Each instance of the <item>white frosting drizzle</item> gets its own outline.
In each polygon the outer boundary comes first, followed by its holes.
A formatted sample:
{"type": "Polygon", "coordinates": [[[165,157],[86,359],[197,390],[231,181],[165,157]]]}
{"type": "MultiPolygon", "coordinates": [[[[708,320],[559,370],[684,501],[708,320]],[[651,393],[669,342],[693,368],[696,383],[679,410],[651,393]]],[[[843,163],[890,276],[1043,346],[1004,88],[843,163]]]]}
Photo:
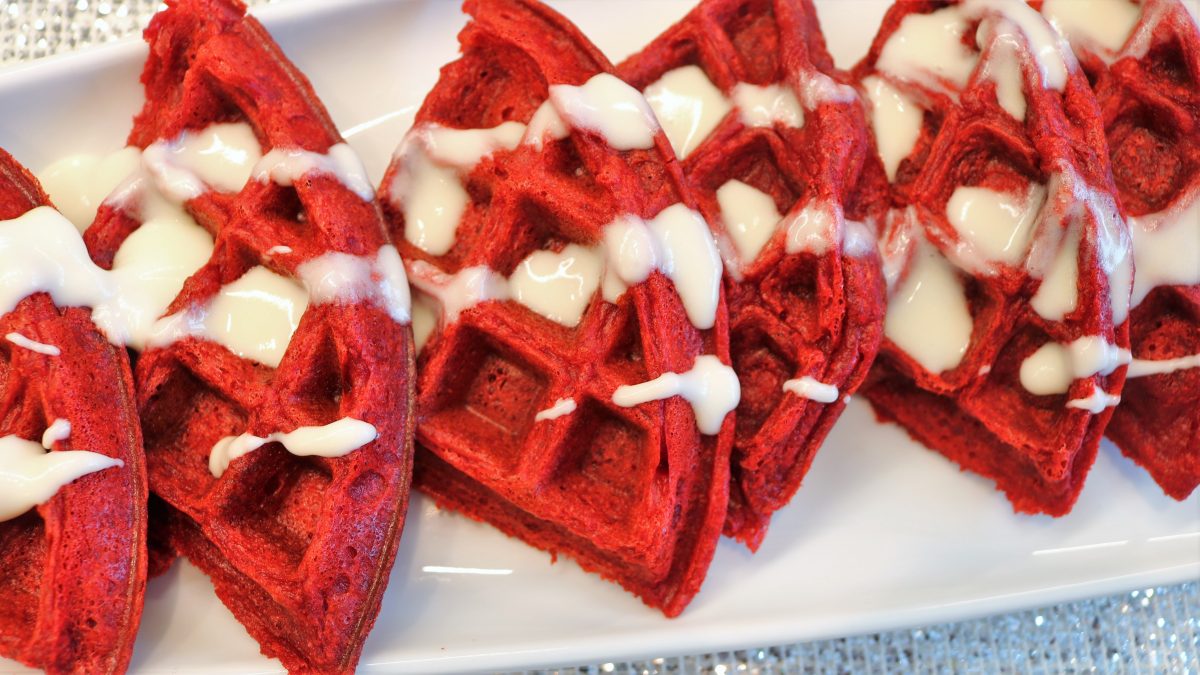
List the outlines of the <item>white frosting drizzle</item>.
{"type": "Polygon", "coordinates": [[[51,207],[38,207],[13,220],[0,222],[0,313],[10,312],[22,298],[37,292],[47,292],[59,306],[87,306],[92,308],[92,319],[113,344],[142,348],[155,320],[181,287],[184,278],[204,263],[211,249],[211,240],[203,230],[173,221],[149,221],[128,237],[116,254],[113,271],[105,271],[92,263],[77,228],[51,207]]]}
{"type": "Polygon", "coordinates": [[[484,129],[457,129],[445,127],[435,124],[427,124],[419,127],[413,132],[422,136],[423,145],[428,156],[439,164],[458,168],[463,171],[469,171],[485,158],[500,150],[512,150],[519,144],[526,131],[525,125],[514,121],[509,121],[492,128],[484,129]]]}
{"type": "Polygon", "coordinates": [[[823,403],[832,403],[838,400],[839,391],[836,386],[820,382],[809,376],[804,376],[800,378],[787,380],[782,387],[785,392],[790,392],[800,397],[823,403]]]}
{"type": "Polygon", "coordinates": [[[581,86],[563,85],[553,85],[549,88],[550,98],[562,119],[572,127],[587,130],[601,135],[612,148],[619,150],[648,149],[654,146],[654,139],[660,128],[652,108],[640,92],[611,74],[601,73],[594,76],[581,86]]]}
{"type": "Polygon", "coordinates": [[[543,147],[543,143],[547,140],[559,140],[567,137],[571,131],[553,106],[553,102],[548,99],[539,106],[530,120],[526,130],[524,143],[528,144],[540,151],[543,147]]]}
{"type": "Polygon", "coordinates": [[[782,218],[772,197],[743,182],[731,179],[715,191],[726,229],[736,249],[739,260],[747,265],[757,259],[763,248],[773,236],[782,218]]]}
{"type": "Polygon", "coordinates": [[[561,398],[556,401],[553,406],[538,412],[535,417],[535,422],[538,421],[552,420],[573,413],[577,408],[576,402],[571,398],[561,398]]]}
{"type": "Polygon", "coordinates": [[[427,262],[418,260],[409,262],[409,276],[413,285],[439,304],[443,324],[455,323],[462,312],[482,302],[492,300],[508,300],[510,296],[507,280],[496,272],[485,266],[465,268],[453,274],[443,272],[427,262]]]}
{"type": "Polygon", "coordinates": [[[1067,402],[1066,407],[1085,410],[1093,414],[1099,414],[1109,407],[1114,407],[1120,403],[1121,399],[1120,395],[1112,395],[1106,392],[1101,388],[1093,386],[1092,392],[1088,397],[1081,399],[1073,399],[1067,402]]]}
{"type": "Polygon", "coordinates": [[[884,46],[876,63],[879,70],[901,80],[917,83],[930,89],[953,96],[965,86],[978,58],[962,40],[967,27],[961,7],[951,6],[927,14],[913,13],[906,16],[884,46]]]}
{"type": "Polygon", "coordinates": [[[277,245],[270,248],[265,252],[269,256],[292,254],[293,250],[290,246],[282,245],[277,245]]]}
{"type": "Polygon", "coordinates": [[[1030,304],[1046,320],[1059,321],[1076,308],[1078,289],[1078,261],[1080,238],[1084,218],[1090,213],[1095,227],[1096,245],[1101,268],[1109,278],[1113,322],[1120,325],[1127,317],[1132,276],[1130,265],[1130,238],[1112,194],[1097,190],[1088,184],[1068,165],[1064,165],[1050,177],[1048,209],[1044,210],[1046,222],[1040,225],[1044,234],[1035,238],[1027,260],[1027,269],[1034,278],[1042,277],[1042,282],[1030,304]]]}
{"type": "Polygon", "coordinates": [[[689,65],[666,72],[659,80],[644,89],[645,97],[660,123],[678,157],[687,157],[711,133],[730,110],[732,106],[699,66],[689,65]]]}
{"type": "Polygon", "coordinates": [[[422,294],[414,294],[412,309],[412,327],[414,342],[414,349],[418,354],[422,350],[437,325],[438,319],[437,310],[434,304],[422,294]]]}
{"type": "MultiPolygon", "coordinates": [[[[906,275],[890,296],[884,324],[886,337],[929,372],[940,373],[953,369],[960,363],[970,343],[973,324],[963,285],[956,271],[933,246],[922,241],[911,244],[917,247],[906,275]]],[[[897,264],[885,263],[894,276],[897,264]]],[[[900,255],[908,251],[906,246],[900,255]]]]}
{"type": "Polygon", "coordinates": [[[20,347],[37,353],[49,356],[61,356],[61,350],[56,346],[43,343],[32,340],[17,332],[10,332],[4,337],[10,342],[20,347]]]}
{"type": "Polygon", "coordinates": [[[979,60],[979,55],[967,47],[962,39],[972,20],[981,19],[984,24],[992,24],[988,31],[979,31],[975,37],[981,46],[994,36],[1010,36],[1015,44],[1027,43],[1041,76],[1042,86],[1060,91],[1064,88],[1069,72],[1075,65],[1074,57],[1062,40],[1037,12],[1023,3],[1006,0],[967,0],[960,5],[951,6],[926,14],[914,13],[906,16],[884,46],[877,63],[878,70],[898,79],[915,83],[931,90],[955,97],[966,85],[979,60]]]}
{"type": "Polygon", "coordinates": [[[1200,285],[1200,188],[1196,188],[1163,211],[1129,219],[1136,270],[1133,282],[1132,304],[1137,307],[1155,287],[1167,285],[1200,285]]]}
{"type": "Polygon", "coordinates": [[[991,272],[993,263],[1015,266],[1025,258],[1034,224],[1046,198],[1045,187],[1031,183],[1023,195],[995,191],[988,188],[975,186],[958,186],[946,205],[946,218],[960,235],[956,254],[967,267],[979,272],[991,272]]]}
{"type": "Polygon", "coordinates": [[[403,211],[405,219],[405,239],[422,250],[433,255],[445,255],[454,244],[458,225],[471,199],[460,181],[456,168],[435,165],[421,150],[415,150],[405,155],[404,162],[394,178],[391,195],[394,205],[403,211]]]}
{"type": "Polygon", "coordinates": [[[985,48],[990,43],[991,52],[983,67],[983,75],[993,80],[996,86],[996,94],[999,105],[1017,121],[1025,122],[1028,104],[1023,91],[1023,78],[1020,61],[1021,45],[1018,29],[1006,20],[989,23],[989,30],[979,32],[980,47],[985,48]]]}
{"type": "Polygon", "coordinates": [[[878,252],[878,242],[873,225],[858,221],[844,220],[842,224],[842,245],[843,253],[847,255],[860,258],[878,252]]]}
{"type": "Polygon", "coordinates": [[[1045,0],[1042,9],[1043,14],[1059,33],[1069,40],[1073,46],[1082,47],[1098,56],[1106,63],[1112,63],[1132,33],[1141,15],[1141,8],[1129,0],[1045,0]]]}
{"type": "Polygon", "coordinates": [[[64,486],[86,475],[114,467],[123,467],[123,461],[94,452],[77,450],[46,452],[52,443],[63,440],[63,429],[69,435],[69,423],[65,427],[57,420],[43,436],[51,441],[43,445],[11,435],[0,437],[0,522],[11,520],[48,501],[64,486]]]}
{"type": "Polygon", "coordinates": [[[829,76],[818,71],[811,71],[800,76],[801,84],[799,88],[800,97],[804,108],[811,111],[826,103],[859,104],[860,100],[858,93],[852,86],[840,83],[829,76]]]}
{"type": "Polygon", "coordinates": [[[56,161],[39,173],[38,178],[52,201],[80,232],[86,231],[95,219],[98,208],[107,196],[141,166],[141,153],[138,148],[128,147],[105,156],[86,154],[71,155],[56,161]]]}
{"type": "Polygon", "coordinates": [[[232,462],[270,442],[278,442],[290,453],[297,456],[318,456],[330,458],[343,457],[373,441],[378,437],[377,428],[366,422],[347,417],[322,426],[304,426],[287,433],[275,432],[263,438],[247,433],[237,436],[230,436],[220,439],[210,451],[209,468],[214,477],[220,478],[232,462]]]}
{"type": "Polygon", "coordinates": [[[1182,2],[1174,2],[1170,0],[1144,0],[1141,8],[1143,12],[1141,20],[1116,59],[1128,56],[1137,59],[1142,59],[1155,42],[1155,34],[1163,21],[1169,18],[1172,13],[1176,12],[1181,4],[1196,27],[1200,30],[1200,20],[1195,0],[1182,0],[1182,2]]]}
{"type": "MultiPolygon", "coordinates": [[[[516,148],[526,128],[518,122],[506,122],[491,129],[453,129],[434,124],[424,124],[412,129],[398,148],[395,156],[400,165],[392,184],[391,197],[394,206],[404,212],[406,240],[433,255],[444,255],[453,246],[458,225],[470,200],[459,175],[470,172],[478,163],[498,150],[516,148]]],[[[537,114],[554,116],[553,109],[544,104],[537,114]]],[[[553,124],[548,119],[538,124],[553,124]]]]}
{"type": "Polygon", "coordinates": [[[154,347],[163,347],[185,337],[196,337],[220,344],[238,356],[256,361],[273,368],[278,366],[309,302],[309,296],[300,285],[261,266],[256,266],[235,281],[222,287],[218,293],[206,303],[164,318],[156,323],[150,343],[154,347]]]}
{"type": "Polygon", "coordinates": [[[370,302],[384,309],[394,321],[405,325],[411,321],[411,302],[409,286],[401,258],[395,247],[389,244],[381,247],[374,257],[358,256],[337,252],[330,252],[301,264],[297,269],[297,275],[308,291],[308,301],[317,304],[355,304],[361,302],[370,302]]]}
{"type": "Polygon", "coordinates": [[[558,253],[550,251],[538,251],[531,254],[518,266],[509,280],[510,293],[515,300],[546,317],[568,327],[576,327],[600,283],[603,264],[603,258],[595,252],[576,244],[570,244],[558,253]]]}
{"type": "Polygon", "coordinates": [[[1161,360],[1151,360],[1133,359],[1128,369],[1126,377],[1133,378],[1172,373],[1182,370],[1194,368],[1200,368],[1200,353],[1181,357],[1161,360]]]}
{"type": "Polygon", "coordinates": [[[122,244],[114,258],[113,270],[109,273],[93,265],[77,235],[73,239],[57,225],[52,211],[36,209],[23,217],[39,221],[18,251],[34,245],[46,255],[38,262],[28,262],[2,276],[0,296],[48,290],[59,304],[92,306],[94,320],[112,343],[143,349],[158,319],[181,289],[185,280],[211,257],[213,239],[182,209],[182,202],[212,189],[228,192],[242,189],[261,153],[252,129],[245,123],[213,125],[198,132],[186,131],[177,138],[154,143],[143,153],[130,147],[103,158],[79,155],[53,164],[54,200],[72,204],[76,226],[84,229],[93,217],[98,194],[109,193],[105,201],[143,223],[122,244]],[[30,266],[40,267],[33,276],[41,275],[41,281],[30,277],[30,266]],[[40,288],[48,283],[56,288],[40,288]]]}
{"type": "Polygon", "coordinates": [[[612,399],[617,406],[631,407],[647,402],[661,400],[677,395],[683,397],[693,408],[699,430],[705,435],[713,435],[718,433],[727,414],[735,409],[740,399],[740,384],[735,372],[713,355],[701,355],[696,358],[692,369],[683,373],[665,373],[651,381],[634,385],[623,385],[614,391],[612,399]]]}
{"type": "Polygon", "coordinates": [[[722,264],[716,245],[702,216],[680,203],[666,208],[648,222],[632,216],[623,216],[606,226],[604,236],[605,250],[608,263],[603,291],[606,301],[615,302],[627,287],[644,281],[655,268],[673,281],[691,323],[701,330],[714,326],[721,286],[722,264]]]}
{"type": "Polygon", "coordinates": [[[285,186],[291,186],[298,180],[309,174],[330,175],[365,201],[372,201],[376,193],[366,173],[366,169],[356,152],[347,143],[339,143],[330,147],[327,154],[316,153],[307,150],[274,148],[259,160],[253,170],[253,177],[261,183],[272,182],[285,186]]]}
{"type": "Polygon", "coordinates": [[[881,77],[872,76],[863,79],[863,84],[870,104],[871,122],[878,150],[884,165],[889,181],[894,181],[899,165],[912,151],[919,137],[923,122],[924,111],[913,99],[881,77]]]}
{"type": "Polygon", "coordinates": [[[732,98],[739,110],[742,123],[749,127],[770,127],[777,123],[799,129],[804,123],[804,111],[794,92],[787,85],[777,84],[759,86],[746,83],[737,83],[732,92],[732,98]]]}
{"type": "Polygon", "coordinates": [[[44,432],[41,441],[42,448],[48,449],[52,448],[55,443],[65,440],[70,437],[72,426],[68,420],[61,418],[56,418],[47,428],[44,432]]]}
{"type": "Polygon", "coordinates": [[[1049,343],[1043,345],[1023,361],[1020,370],[1020,381],[1025,389],[1035,395],[1065,394],[1074,380],[1090,377],[1096,374],[1109,375],[1122,365],[1129,364],[1131,360],[1129,352],[1109,343],[1101,336],[1085,336],[1077,339],[1068,345],[1049,343]]]}
{"type": "Polygon", "coordinates": [[[603,229],[603,244],[606,256],[606,271],[603,283],[603,296],[608,302],[616,303],[628,286],[643,282],[657,268],[661,255],[659,244],[643,220],[630,214],[617,217],[603,229]]]}
{"type": "Polygon", "coordinates": [[[261,149],[252,129],[247,123],[221,123],[212,125],[199,132],[185,131],[176,139],[156,141],[144,150],[142,161],[163,194],[178,202],[196,198],[211,188],[223,192],[237,192],[245,185],[256,162],[260,159],[261,149]]]}
{"type": "Polygon", "coordinates": [[[803,252],[811,252],[817,255],[823,255],[837,238],[839,224],[845,222],[840,204],[824,200],[812,200],[798,211],[794,210],[787,215],[782,224],[787,230],[786,253],[793,254],[803,252]]]}

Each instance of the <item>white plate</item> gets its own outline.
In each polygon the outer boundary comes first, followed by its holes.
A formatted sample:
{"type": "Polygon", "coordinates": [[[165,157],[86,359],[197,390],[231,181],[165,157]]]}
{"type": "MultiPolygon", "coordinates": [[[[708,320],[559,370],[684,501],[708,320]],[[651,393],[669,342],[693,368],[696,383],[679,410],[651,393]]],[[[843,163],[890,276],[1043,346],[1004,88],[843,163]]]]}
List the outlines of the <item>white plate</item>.
{"type": "MultiPolygon", "coordinates": [[[[755,556],[723,540],[703,590],[681,618],[669,621],[614,585],[584,573],[568,559],[551,565],[549,557],[482,525],[439,510],[416,496],[381,614],[362,655],[363,670],[432,672],[545,666],[748,647],[958,619],[1200,577],[1200,494],[1180,504],[1165,497],[1149,477],[1106,443],[1074,512],[1061,520],[1016,515],[990,484],[911,442],[897,427],[875,425],[866,405],[855,400],[822,450],[795,502],[777,515],[761,551],[755,556]]],[[[461,18],[457,3],[444,0],[322,2],[299,0],[259,12],[288,55],[304,70],[377,178],[442,64],[454,58],[461,18]]],[[[130,42],[0,72],[0,144],[35,170],[68,152],[112,150],[121,145],[142,95],[137,80],[145,47],[130,42]]],[[[151,584],[132,668],[139,672],[256,672],[277,670],[214,596],[206,578],[184,563],[151,584]]],[[[569,0],[554,4],[586,30],[614,60],[626,56],[684,13],[691,4],[677,0],[616,4],[599,0],[569,0]]],[[[864,53],[887,0],[818,0],[829,44],[843,66],[864,53]]],[[[0,660],[0,671],[17,667],[0,660]]]]}

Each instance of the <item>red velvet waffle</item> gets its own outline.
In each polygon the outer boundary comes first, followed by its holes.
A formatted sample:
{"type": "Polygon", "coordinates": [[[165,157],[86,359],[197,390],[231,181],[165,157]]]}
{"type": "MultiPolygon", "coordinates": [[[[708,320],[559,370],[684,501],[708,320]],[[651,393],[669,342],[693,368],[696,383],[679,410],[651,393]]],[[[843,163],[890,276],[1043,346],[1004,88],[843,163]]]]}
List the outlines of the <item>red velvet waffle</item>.
{"type": "MultiPolygon", "coordinates": [[[[58,417],[71,422],[71,435],[54,449],[88,450],[122,460],[125,466],[92,473],[62,487],[52,499],[17,518],[0,524],[0,655],[52,673],[121,673],[127,668],[141,616],[146,577],[146,479],[129,362],[124,349],[111,346],[92,323],[89,308],[58,309],[49,295],[41,293],[23,299],[12,312],[0,317],[0,336],[14,333],[60,348],[59,356],[43,355],[0,339],[1,434],[36,440],[58,417]]],[[[0,219],[12,219],[50,202],[34,178],[9,155],[0,150],[0,219]]]]}
{"type": "Polygon", "coordinates": [[[799,128],[778,122],[763,127],[745,124],[736,104],[683,161],[684,171],[697,189],[700,207],[718,238],[726,242],[727,265],[738,272],[727,277],[732,358],[744,391],[737,413],[730,503],[724,532],[757,549],[772,513],[786,504],[797,490],[819,446],[844,408],[846,397],[858,388],[875,356],[881,336],[884,308],[883,281],[872,237],[846,242],[859,250],[849,255],[842,246],[846,218],[865,218],[860,199],[850,199],[870,145],[859,97],[830,77],[835,71],[810,0],[704,0],[695,10],[617,68],[621,77],[642,91],[676,69],[694,64],[731,101],[738,83],[786,86],[804,106],[804,123],[799,128]],[[788,251],[786,226],[776,226],[769,242],[750,260],[734,251],[717,192],[734,179],[770,196],[786,223],[814,204],[829,205],[835,215],[826,250],[788,251]],[[805,377],[836,388],[819,401],[784,391],[784,382],[805,377]]]}
{"type": "Polygon", "coordinates": [[[960,11],[967,15],[960,40],[946,48],[958,59],[978,58],[959,86],[949,78],[888,75],[887,80],[924,112],[914,144],[895,168],[891,210],[881,239],[893,292],[881,355],[865,390],[880,417],[898,422],[916,439],[960,464],[997,482],[1018,511],[1062,515],[1072,508],[1125,379],[1119,351],[1128,348],[1128,325],[1119,318],[1128,298],[1128,232],[1116,206],[1100,113],[1083,71],[1045,22],[1021,3],[968,2],[953,9],[945,2],[899,2],[890,9],[867,57],[854,69],[857,80],[880,74],[885,45],[906,19],[934,21],[960,11]],[[1035,208],[1027,245],[1011,263],[978,257],[982,248],[950,222],[947,206],[960,186],[972,186],[1005,195],[1021,195],[1033,185],[1047,185],[1044,205],[1035,208]],[[916,293],[901,292],[919,261],[928,260],[963,290],[953,301],[936,303],[938,313],[924,330],[925,344],[952,331],[943,319],[962,303],[969,333],[957,362],[932,372],[892,338],[908,325],[892,327],[898,305],[911,306],[916,293]],[[1083,337],[1102,347],[1106,366],[1080,369],[1086,349],[1062,364],[1063,391],[1032,393],[1024,384],[1025,361],[1047,345],[1075,345],[1083,337]],[[1059,268],[1058,255],[1066,266],[1073,260],[1078,272],[1067,296],[1075,305],[1056,318],[1051,311],[1037,309],[1042,286],[1053,299],[1056,285],[1044,281],[1059,268]],[[1019,70],[1009,70],[1018,98],[1003,90],[1005,59],[1014,59],[1019,70]],[[1044,38],[1042,62],[1031,56],[1030,39],[1044,38]],[[1072,232],[1078,234],[1078,251],[1071,244],[1072,232]]]}
{"type": "Polygon", "coordinates": [[[1196,256],[1194,242],[1200,239],[1200,212],[1195,209],[1200,196],[1200,31],[1179,0],[1143,0],[1139,19],[1115,60],[1099,46],[1066,32],[1091,79],[1103,114],[1116,185],[1133,234],[1136,265],[1134,303],[1130,327],[1133,356],[1135,360],[1120,403],[1106,432],[1129,457],[1147,469],[1169,496],[1185,499],[1200,483],[1200,371],[1195,362],[1200,346],[1200,260],[1191,258],[1191,285],[1158,279],[1167,262],[1178,269],[1184,255],[1196,256]],[[1193,248],[1178,247],[1164,260],[1154,240],[1164,237],[1192,237],[1193,248]],[[1156,372],[1164,362],[1189,359],[1192,367],[1156,372]],[[1152,374],[1136,377],[1141,370],[1152,374]]]}
{"type": "MultiPolygon", "coordinates": [[[[411,476],[413,350],[410,330],[373,302],[310,302],[277,369],[242,359],[216,343],[191,337],[142,353],[136,370],[151,486],[171,511],[168,529],[172,545],[212,578],[218,595],[269,656],[278,657],[290,671],[351,672],[378,611],[402,529],[411,476]],[[234,461],[219,479],[210,474],[209,453],[219,439],[248,432],[260,435],[329,423],[344,416],[374,424],[378,439],[341,458],[295,457],[273,442],[234,461]]],[[[264,152],[273,148],[325,153],[342,139],[310,86],[238,0],[180,0],[155,17],[145,34],[151,51],[143,75],[147,103],[136,119],[128,143],[140,147],[218,122],[243,121],[251,125],[264,152]]],[[[293,278],[300,264],[333,251],[358,256],[373,255],[387,240],[378,205],[357,195],[332,175],[309,172],[289,187],[251,179],[236,195],[207,191],[186,203],[186,209],[216,240],[211,260],[189,279],[168,312],[176,313],[203,302],[256,265],[293,278]],[[285,256],[267,253],[280,244],[292,249],[285,256]]],[[[118,244],[139,224],[122,211],[105,205],[86,237],[97,259],[110,262],[118,244]]]]}
{"type": "MultiPolygon", "coordinates": [[[[672,283],[656,270],[612,304],[592,296],[577,326],[569,329],[511,301],[481,302],[433,333],[419,358],[417,485],[441,504],[491,524],[537,547],[576,558],[583,567],[615,581],[670,616],[680,613],[697,591],[707,571],[725,516],[733,419],[726,416],[717,435],[700,435],[694,413],[679,396],[626,409],[611,402],[615,389],[669,372],[687,372],[701,354],[714,354],[728,363],[727,325],[723,301],[718,304],[713,329],[694,329],[672,283]],[[574,412],[550,421],[535,421],[536,414],[568,396],[577,404],[574,412]]],[[[648,219],[674,203],[695,204],[664,135],[658,131],[649,150],[616,151],[594,132],[575,130],[564,138],[495,151],[464,176],[470,200],[448,253],[434,257],[405,239],[405,218],[392,188],[401,162],[392,163],[380,194],[415,288],[437,285],[448,274],[483,264],[507,277],[531,251],[561,251],[567,244],[598,245],[604,226],[625,213],[648,219]]],[[[464,129],[495,127],[506,121],[529,122],[553,84],[581,85],[597,74],[612,72],[611,64],[567,20],[532,0],[467,1],[465,10],[475,17],[459,36],[463,57],[447,66],[416,116],[416,123],[464,129]]]]}

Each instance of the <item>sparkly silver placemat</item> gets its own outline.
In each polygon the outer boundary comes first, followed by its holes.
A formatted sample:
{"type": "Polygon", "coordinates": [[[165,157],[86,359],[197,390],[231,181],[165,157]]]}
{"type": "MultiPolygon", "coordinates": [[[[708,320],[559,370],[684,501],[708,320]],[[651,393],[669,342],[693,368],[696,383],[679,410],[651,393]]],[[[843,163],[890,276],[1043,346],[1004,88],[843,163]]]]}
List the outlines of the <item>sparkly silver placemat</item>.
{"type": "MultiPolygon", "coordinates": [[[[546,673],[604,675],[611,673],[647,675],[702,672],[717,675],[795,673],[884,673],[1111,672],[1200,674],[1200,583],[1192,582],[974,620],[861,636],[719,653],[564,668],[546,673]]],[[[161,3],[156,0],[0,0],[0,65],[39,58],[93,44],[113,41],[140,31],[161,3]]],[[[250,0],[249,4],[264,4],[275,0],[250,0]]]]}

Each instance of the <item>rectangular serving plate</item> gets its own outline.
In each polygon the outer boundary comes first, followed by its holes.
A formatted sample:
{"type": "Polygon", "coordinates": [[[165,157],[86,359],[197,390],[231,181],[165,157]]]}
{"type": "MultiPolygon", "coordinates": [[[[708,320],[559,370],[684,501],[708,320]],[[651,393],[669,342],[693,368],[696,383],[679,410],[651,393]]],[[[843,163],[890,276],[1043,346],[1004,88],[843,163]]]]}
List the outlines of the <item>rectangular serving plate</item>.
{"type": "MultiPolygon", "coordinates": [[[[1106,442],[1074,512],[1062,519],[1016,515],[988,481],[967,473],[911,441],[899,428],[875,423],[866,403],[855,400],[830,436],[795,501],[777,515],[758,555],[722,540],[704,588],[681,618],[669,620],[564,558],[553,564],[549,556],[415,496],[381,614],[361,656],[364,672],[436,672],[528,668],[724,650],[854,634],[968,618],[1200,577],[1200,493],[1181,503],[1168,499],[1148,477],[1106,442]]],[[[256,12],[297,65],[306,72],[342,130],[377,179],[442,65],[456,57],[456,34],[465,21],[456,2],[445,0],[295,0],[256,12]]],[[[142,96],[138,78],[146,47],[132,40],[0,71],[0,145],[36,171],[65,153],[110,151],[121,146],[142,96]]],[[[151,583],[131,670],[142,673],[250,673],[279,671],[216,598],[207,579],[186,562],[151,583]]],[[[552,4],[577,23],[615,62],[636,50],[693,6],[681,0],[630,1],[568,0],[552,4]]],[[[888,0],[817,0],[827,40],[840,65],[849,66],[865,52],[888,0]]],[[[28,672],[13,663],[0,660],[0,671],[28,672]]]]}

